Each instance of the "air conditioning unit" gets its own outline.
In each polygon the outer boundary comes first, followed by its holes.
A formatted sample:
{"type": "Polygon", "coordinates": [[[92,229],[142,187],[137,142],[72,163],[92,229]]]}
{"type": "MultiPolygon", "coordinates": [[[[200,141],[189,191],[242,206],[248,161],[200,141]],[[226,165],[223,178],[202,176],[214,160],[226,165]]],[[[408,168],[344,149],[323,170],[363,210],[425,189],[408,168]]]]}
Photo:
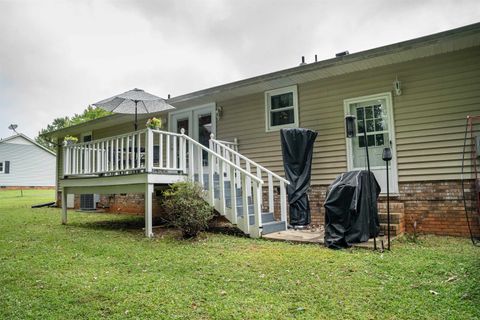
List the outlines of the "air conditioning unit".
{"type": "Polygon", "coordinates": [[[96,203],[100,201],[99,200],[100,196],[97,194],[81,194],[80,197],[80,209],[83,210],[95,210],[96,208],[96,203]]]}

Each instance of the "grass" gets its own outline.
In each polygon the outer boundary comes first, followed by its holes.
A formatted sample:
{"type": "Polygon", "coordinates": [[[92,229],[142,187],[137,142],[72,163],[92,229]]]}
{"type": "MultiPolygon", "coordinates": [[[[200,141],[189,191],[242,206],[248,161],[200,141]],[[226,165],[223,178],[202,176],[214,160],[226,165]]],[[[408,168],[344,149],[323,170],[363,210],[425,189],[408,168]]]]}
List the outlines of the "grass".
{"type": "Polygon", "coordinates": [[[379,253],[362,249],[334,251],[313,245],[298,245],[209,233],[205,233],[199,241],[178,240],[171,234],[151,240],[143,238],[143,218],[124,215],[69,213],[69,225],[60,225],[60,210],[51,208],[30,209],[30,205],[53,200],[53,192],[27,190],[21,198],[19,191],[0,191],[0,319],[94,319],[98,318],[167,319],[458,319],[480,319],[480,252],[465,239],[425,236],[417,243],[401,240],[395,243],[392,252],[379,253]]]}

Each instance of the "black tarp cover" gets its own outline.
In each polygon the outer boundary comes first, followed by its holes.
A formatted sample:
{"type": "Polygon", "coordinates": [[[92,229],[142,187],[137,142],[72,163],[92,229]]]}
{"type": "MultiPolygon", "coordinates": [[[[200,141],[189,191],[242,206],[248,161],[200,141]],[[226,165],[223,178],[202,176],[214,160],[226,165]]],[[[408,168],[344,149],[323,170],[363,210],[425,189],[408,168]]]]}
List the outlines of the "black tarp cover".
{"type": "Polygon", "coordinates": [[[304,226],[311,223],[310,209],[307,192],[310,185],[311,175],[311,167],[314,142],[317,136],[317,132],[306,129],[296,128],[294,129],[282,129],[280,132],[281,138],[283,159],[286,179],[291,183],[287,187],[287,191],[289,204],[290,224],[296,226],[304,226]]]}
{"type": "Polygon", "coordinates": [[[378,235],[380,229],[377,206],[377,200],[381,190],[379,185],[375,178],[374,174],[370,172],[370,181],[371,189],[368,193],[368,171],[364,170],[358,171],[351,171],[338,176],[334,182],[328,187],[326,199],[324,204],[325,210],[325,246],[336,249],[349,247],[354,243],[366,242],[370,238],[378,235]],[[371,202],[371,211],[369,208],[369,199],[371,202]]]}

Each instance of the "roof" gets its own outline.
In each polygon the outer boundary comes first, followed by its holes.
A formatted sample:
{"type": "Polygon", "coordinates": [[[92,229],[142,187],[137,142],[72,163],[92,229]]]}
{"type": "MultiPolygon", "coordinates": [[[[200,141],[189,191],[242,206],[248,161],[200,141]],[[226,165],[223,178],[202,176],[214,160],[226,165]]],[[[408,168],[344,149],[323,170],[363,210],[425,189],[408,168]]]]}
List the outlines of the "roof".
{"type": "Polygon", "coordinates": [[[175,97],[167,101],[179,109],[194,100],[197,104],[211,102],[213,96],[217,100],[228,99],[287,86],[364,70],[426,57],[459,50],[480,45],[480,22],[462,27],[414,39],[342,56],[303,65],[242,80],[221,85],[175,97]]]}
{"type": "MultiPolygon", "coordinates": [[[[480,46],[480,22],[462,27],[414,39],[342,56],[303,65],[217,86],[171,98],[166,101],[178,109],[180,109],[212,102],[230,99],[269,90],[350,73],[398,63],[455,51],[473,47],[480,46]]],[[[59,137],[65,134],[76,134],[85,131],[128,122],[132,121],[130,115],[120,114],[115,114],[52,132],[45,136],[59,137]]]]}
{"type": "Polygon", "coordinates": [[[16,133],[18,134],[2,139],[0,139],[0,144],[13,140],[16,138],[22,138],[34,145],[53,155],[54,156],[56,156],[56,154],[52,151],[36,142],[36,141],[30,138],[24,134],[22,133],[16,133]]]}

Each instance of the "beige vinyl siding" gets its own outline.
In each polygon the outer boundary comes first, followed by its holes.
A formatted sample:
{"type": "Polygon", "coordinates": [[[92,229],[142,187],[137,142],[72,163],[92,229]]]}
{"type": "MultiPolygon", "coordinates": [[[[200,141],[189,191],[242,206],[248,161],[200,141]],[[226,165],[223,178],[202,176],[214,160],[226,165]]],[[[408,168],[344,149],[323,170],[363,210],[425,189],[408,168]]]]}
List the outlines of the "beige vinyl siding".
{"type": "MultiPolygon", "coordinates": [[[[399,182],[412,181],[459,179],[466,115],[480,115],[480,47],[456,52],[321,80],[298,85],[300,127],[316,130],[319,134],[315,145],[312,172],[312,184],[328,184],[339,174],[347,170],[343,103],[344,99],[392,91],[392,83],[397,75],[402,84],[403,95],[397,96],[393,95],[393,106],[395,126],[399,182]]],[[[239,138],[240,152],[279,174],[283,175],[279,132],[265,132],[265,109],[264,92],[235,99],[216,102],[224,108],[222,119],[217,124],[217,136],[221,139],[229,140],[239,138]]]]}

